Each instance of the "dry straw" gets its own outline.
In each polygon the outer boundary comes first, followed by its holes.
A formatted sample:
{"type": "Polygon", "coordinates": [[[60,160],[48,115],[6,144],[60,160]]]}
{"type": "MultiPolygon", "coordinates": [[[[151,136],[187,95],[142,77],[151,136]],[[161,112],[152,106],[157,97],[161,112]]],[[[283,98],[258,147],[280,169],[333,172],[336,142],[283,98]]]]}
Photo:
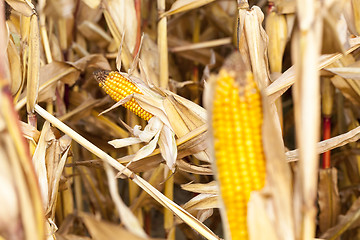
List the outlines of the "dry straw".
{"type": "Polygon", "coordinates": [[[354,239],[358,236],[359,207],[358,188],[360,163],[358,153],[360,88],[358,83],[360,54],[359,1],[280,0],[264,1],[164,0],[43,1],[6,0],[0,9],[6,15],[0,17],[0,193],[0,239],[115,239],[120,237],[132,239],[232,239],[315,239],[354,239]],[[225,114],[244,105],[244,96],[259,100],[256,104],[241,110],[242,114],[225,114]],[[327,139],[322,141],[321,114],[332,127],[325,127],[327,139]],[[105,93],[92,74],[98,70],[103,74],[101,78],[105,93]],[[228,80],[238,84],[227,92],[221,90],[228,80]],[[250,79],[252,74],[257,86],[245,84],[241,79],[250,79]],[[127,109],[146,113],[143,119],[127,109]],[[243,61],[229,57],[233,52],[237,52],[243,61]],[[223,119],[220,124],[211,124],[210,119],[223,119]],[[220,144],[217,137],[224,133],[225,141],[220,144]],[[261,129],[246,128],[246,124],[255,125],[261,129]],[[231,217],[239,209],[241,217],[231,217]],[[236,229],[241,229],[239,238],[235,236],[236,229]],[[215,111],[212,103],[221,103],[215,111]],[[235,149],[245,142],[246,148],[235,149]],[[222,200],[228,197],[242,201],[222,200]],[[326,151],[326,158],[318,156],[326,151]],[[250,144],[255,138],[258,144],[250,144]],[[233,67],[226,67],[230,61],[233,67]]]}

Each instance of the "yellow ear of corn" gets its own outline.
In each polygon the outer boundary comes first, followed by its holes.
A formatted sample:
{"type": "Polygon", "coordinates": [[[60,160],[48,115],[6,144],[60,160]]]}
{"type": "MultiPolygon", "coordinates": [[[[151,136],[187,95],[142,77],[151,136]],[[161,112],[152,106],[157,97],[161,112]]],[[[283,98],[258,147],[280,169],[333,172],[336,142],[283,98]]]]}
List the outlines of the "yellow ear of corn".
{"type": "MultiPolygon", "coordinates": [[[[99,70],[94,72],[95,78],[99,82],[99,86],[103,88],[106,93],[115,101],[119,101],[128,96],[134,93],[142,94],[139,88],[126,78],[119,73],[120,72],[112,71],[99,70]]],[[[147,121],[154,116],[142,108],[133,97],[130,101],[126,102],[123,106],[128,109],[134,113],[138,116],[147,121]]]]}
{"type": "Polygon", "coordinates": [[[215,158],[217,177],[220,186],[220,190],[226,213],[228,225],[230,231],[231,239],[235,240],[248,238],[247,225],[247,203],[249,199],[251,191],[260,189],[264,186],[265,180],[265,163],[262,145],[261,129],[262,121],[262,110],[260,93],[254,80],[251,72],[237,71],[224,67],[220,72],[216,80],[214,92],[214,96],[212,108],[212,125],[214,141],[215,158]]]}

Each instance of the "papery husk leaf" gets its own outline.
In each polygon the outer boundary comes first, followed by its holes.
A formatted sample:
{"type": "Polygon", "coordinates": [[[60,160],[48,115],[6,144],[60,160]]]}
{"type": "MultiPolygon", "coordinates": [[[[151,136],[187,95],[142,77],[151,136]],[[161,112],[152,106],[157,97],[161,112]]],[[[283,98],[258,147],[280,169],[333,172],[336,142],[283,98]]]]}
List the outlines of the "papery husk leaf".
{"type": "Polygon", "coordinates": [[[28,139],[34,141],[32,142],[37,143],[39,139],[40,135],[40,132],[33,126],[27,123],[20,121],[20,125],[21,129],[22,132],[24,137],[28,139]]]}
{"type": "MultiPolygon", "coordinates": [[[[67,20],[72,18],[75,16],[73,16],[76,6],[75,2],[68,0],[56,1],[58,0],[47,0],[47,2],[44,9],[44,13],[47,15],[50,15],[60,21],[62,21],[63,22],[59,24],[64,24],[66,19],[67,20]]],[[[66,39],[66,32],[64,32],[64,36],[66,39]]],[[[64,48],[67,45],[63,45],[64,48]]],[[[63,29],[64,30],[67,28],[63,29]]]]}
{"type": "MultiPolygon", "coordinates": [[[[128,0],[104,0],[104,5],[109,14],[114,22],[117,29],[120,33],[126,32],[125,37],[124,45],[128,48],[130,52],[134,51],[136,40],[136,31],[133,31],[133,29],[136,29],[138,23],[136,18],[136,14],[135,10],[134,1],[128,0]]],[[[129,64],[124,67],[129,68],[129,64]]]]}
{"type": "Polygon", "coordinates": [[[158,142],[161,131],[159,131],[149,143],[143,147],[137,152],[132,160],[132,161],[136,161],[140,159],[144,158],[150,155],[155,149],[158,142]]]}
{"type": "Polygon", "coordinates": [[[153,98],[152,96],[148,96],[140,94],[134,94],[134,97],[142,108],[144,108],[144,109],[160,119],[162,122],[170,128],[171,128],[171,125],[166,114],[165,113],[164,107],[162,106],[162,102],[158,100],[153,98]]]}
{"type": "Polygon", "coordinates": [[[54,171],[55,173],[54,177],[50,183],[49,181],[49,186],[51,190],[49,198],[49,205],[47,209],[47,213],[53,210],[53,207],[57,197],[59,186],[60,179],[67,159],[70,148],[69,145],[67,149],[63,154],[59,162],[54,171]]]}
{"type": "MultiPolygon", "coordinates": [[[[193,115],[194,113],[196,118],[200,118],[203,122],[206,122],[207,117],[207,113],[206,109],[205,109],[199,105],[179,95],[173,93],[173,92],[165,90],[165,92],[173,97],[174,97],[174,99],[185,107],[189,109],[192,113],[193,115]]],[[[197,121],[199,121],[198,119],[197,121]]]]}
{"type": "MultiPolygon", "coordinates": [[[[178,147],[178,159],[180,159],[193,154],[197,152],[205,150],[208,146],[207,139],[208,139],[206,131],[207,127],[204,123],[204,125],[190,132],[184,136],[176,140],[176,143],[178,147]]],[[[163,161],[160,155],[160,150],[155,148],[154,152],[145,158],[132,163],[129,167],[132,171],[137,172],[142,172],[151,169],[155,167],[163,161]]],[[[129,155],[119,159],[120,162],[125,163],[129,162],[135,155],[129,155]]],[[[210,173],[210,170],[207,170],[204,174],[210,173]]],[[[180,166],[184,165],[180,161],[180,166]]]]}
{"type": "Polygon", "coordinates": [[[115,148],[120,148],[128,146],[139,143],[143,142],[142,140],[137,137],[128,137],[130,138],[121,139],[117,139],[107,142],[115,148]]]}
{"type": "Polygon", "coordinates": [[[270,68],[272,73],[277,72],[282,73],[282,66],[283,56],[287,40],[287,30],[286,19],[284,15],[277,14],[276,12],[271,12],[266,19],[266,32],[268,35],[269,39],[268,52],[270,68]]]}
{"type": "Polygon", "coordinates": [[[169,98],[166,98],[163,103],[166,113],[166,115],[170,118],[169,121],[177,137],[181,137],[183,136],[191,130],[189,128],[181,117],[179,112],[177,110],[174,105],[169,98]]]}
{"type": "Polygon", "coordinates": [[[295,13],[296,9],[296,1],[292,0],[273,0],[274,4],[277,7],[277,11],[280,13],[285,14],[291,14],[295,13]]]}
{"type": "Polygon", "coordinates": [[[351,3],[352,3],[352,7],[354,19],[354,23],[356,30],[359,36],[360,32],[360,1],[358,0],[352,0],[351,3]]]}
{"type": "Polygon", "coordinates": [[[254,78],[260,90],[264,89],[269,85],[270,81],[268,66],[267,50],[268,40],[266,33],[261,24],[264,18],[264,16],[261,10],[258,6],[254,6],[249,10],[246,8],[240,8],[239,11],[238,40],[239,50],[242,54],[244,59],[245,64],[249,70],[250,68],[254,74],[254,78]]]}
{"type": "Polygon", "coordinates": [[[319,177],[318,198],[318,202],[320,210],[319,219],[319,224],[320,232],[324,232],[336,224],[338,216],[340,213],[340,198],[338,190],[337,181],[337,172],[336,168],[330,168],[326,169],[319,169],[319,177]]]}
{"type": "Polygon", "coordinates": [[[9,65],[11,77],[11,82],[10,89],[11,93],[13,96],[20,92],[23,86],[24,82],[22,78],[22,71],[20,57],[15,45],[12,39],[10,37],[9,41],[7,51],[9,61],[9,65]]]}
{"type": "MultiPolygon", "coordinates": [[[[177,166],[179,170],[190,173],[202,175],[213,175],[213,172],[210,164],[202,166],[194,165],[191,164],[180,159],[177,162],[177,166]]],[[[183,155],[181,151],[180,153],[182,155],[183,155]]],[[[196,154],[193,155],[196,157],[196,154]]],[[[191,154],[190,152],[189,155],[191,154]]]]}
{"type": "Polygon", "coordinates": [[[39,30],[38,19],[35,14],[31,16],[30,23],[30,38],[29,47],[28,66],[27,77],[28,75],[27,84],[27,93],[26,91],[27,99],[27,113],[34,113],[34,107],[37,102],[39,88],[40,56],[40,35],[39,30]]]}
{"type": "Polygon", "coordinates": [[[29,17],[35,13],[35,8],[31,1],[19,0],[6,0],[6,1],[14,10],[27,17],[29,17]]]}
{"type": "Polygon", "coordinates": [[[168,168],[174,172],[175,170],[175,165],[177,157],[177,149],[174,132],[168,127],[164,124],[162,129],[161,129],[159,142],[158,142],[160,150],[160,152],[165,161],[168,168]]]}
{"type": "Polygon", "coordinates": [[[143,131],[140,130],[140,126],[138,125],[135,126],[133,130],[133,134],[138,137],[143,141],[145,142],[149,142],[158,132],[162,130],[163,126],[163,124],[160,119],[155,116],[156,117],[152,117],[148,122],[143,131]]]}
{"type": "Polygon", "coordinates": [[[49,203],[48,193],[49,195],[49,184],[47,176],[46,161],[46,151],[48,143],[46,138],[48,134],[52,134],[51,131],[49,122],[46,122],[43,127],[40,136],[38,144],[36,148],[32,159],[36,173],[37,173],[38,180],[41,192],[43,203],[44,210],[45,208],[46,210],[49,203]]]}
{"type": "Polygon", "coordinates": [[[183,208],[188,211],[191,210],[201,210],[214,208],[218,208],[219,206],[219,201],[218,203],[219,195],[210,194],[206,193],[200,193],[200,194],[194,197],[187,202],[183,205],[183,208]]]}
{"type": "Polygon", "coordinates": [[[210,48],[225,45],[231,44],[232,43],[232,39],[230,37],[219,39],[216,40],[212,40],[198,43],[193,43],[188,45],[182,46],[173,47],[171,50],[171,52],[172,52],[191,51],[192,50],[206,48],[210,48]]]}
{"type": "Polygon", "coordinates": [[[326,68],[326,70],[338,75],[344,78],[349,79],[360,80],[360,67],[334,67],[330,68],[326,68]]]}
{"type": "Polygon", "coordinates": [[[253,191],[250,196],[247,209],[247,217],[249,237],[250,240],[265,239],[273,240],[284,239],[283,236],[279,236],[276,232],[276,228],[274,228],[274,224],[269,217],[267,209],[266,210],[267,200],[265,196],[259,192],[253,191]]]}
{"type": "Polygon", "coordinates": [[[147,77],[157,86],[159,86],[159,55],[158,48],[155,42],[150,38],[148,34],[145,34],[143,40],[142,51],[141,49],[140,55],[140,59],[147,59],[151,59],[151,61],[142,61],[140,60],[139,65],[141,66],[140,71],[143,67],[143,69],[145,73],[141,73],[146,76],[141,78],[144,79],[147,77]]]}
{"type": "Polygon", "coordinates": [[[169,10],[161,15],[160,18],[166,17],[174,14],[179,13],[193,9],[198,8],[209,3],[213,2],[215,0],[176,0],[178,1],[174,2],[169,10]]]}
{"type": "Polygon", "coordinates": [[[341,216],[341,217],[336,225],[328,230],[320,236],[321,238],[334,240],[341,236],[344,232],[353,227],[355,223],[359,221],[360,215],[360,198],[358,198],[352,205],[350,209],[347,211],[345,215],[341,216]]]}
{"type": "Polygon", "coordinates": [[[214,194],[218,194],[219,192],[218,186],[216,182],[217,181],[213,181],[204,184],[198,183],[182,184],[181,187],[184,190],[197,193],[203,193],[214,194]]]}
{"type": "Polygon", "coordinates": [[[340,10],[343,9],[345,1],[333,1],[331,4],[329,0],[329,2],[324,4],[324,7],[326,12],[323,16],[323,25],[324,23],[323,31],[322,54],[327,53],[334,53],[339,52],[344,53],[346,48],[347,50],[350,46],[349,45],[347,29],[347,23],[340,10]]]}
{"type": "Polygon", "coordinates": [[[94,9],[98,8],[101,2],[101,0],[82,0],[86,5],[93,9],[94,9]]]}
{"type": "Polygon", "coordinates": [[[213,215],[214,210],[212,209],[205,209],[198,211],[197,216],[196,215],[197,219],[199,219],[200,222],[203,222],[213,215]]]}
{"type": "MultiPolygon", "coordinates": [[[[164,107],[167,115],[177,137],[181,137],[188,133],[192,130],[204,124],[205,123],[206,113],[204,113],[204,109],[199,106],[193,102],[189,103],[189,100],[185,100],[179,96],[174,94],[167,97],[164,101],[164,107]],[[180,101],[176,100],[179,99],[180,101]]],[[[209,154],[207,150],[196,153],[194,156],[200,160],[210,162],[209,154]]]]}
{"type": "MultiPolygon", "coordinates": [[[[271,203],[274,209],[275,218],[273,224],[276,232],[279,239],[295,239],[295,228],[293,214],[292,178],[289,166],[286,162],[284,152],[285,148],[283,144],[281,132],[278,131],[275,120],[272,115],[270,106],[266,97],[264,95],[262,103],[264,118],[262,131],[264,152],[266,161],[266,184],[265,188],[271,195],[271,203]]],[[[261,201],[255,197],[254,200],[261,201]]],[[[253,206],[257,206],[255,202],[253,206]]]]}
{"type": "Polygon", "coordinates": [[[322,112],[322,114],[327,117],[331,117],[332,111],[334,104],[334,99],[335,89],[331,82],[330,78],[326,77],[322,77],[321,80],[321,100],[322,108],[321,106],[322,112]]]}

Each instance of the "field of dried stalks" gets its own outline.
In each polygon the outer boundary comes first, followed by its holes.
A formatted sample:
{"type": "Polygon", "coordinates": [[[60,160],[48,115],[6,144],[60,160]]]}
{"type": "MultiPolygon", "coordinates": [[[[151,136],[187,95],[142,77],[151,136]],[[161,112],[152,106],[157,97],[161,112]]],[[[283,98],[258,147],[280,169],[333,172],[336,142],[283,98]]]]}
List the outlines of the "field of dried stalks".
{"type": "MultiPolygon", "coordinates": [[[[357,142],[360,137],[360,0],[156,0],[5,0],[0,4],[0,32],[0,239],[48,239],[69,240],[92,239],[231,239],[230,224],[226,219],[224,202],[219,190],[220,169],[215,167],[214,139],[211,118],[217,74],[222,69],[236,72],[238,79],[244,73],[235,71],[240,67],[251,73],[261,94],[263,115],[261,140],[266,161],[265,188],[253,192],[245,205],[247,239],[289,240],[294,239],[360,239],[360,155],[357,142]],[[139,90],[116,102],[107,93],[118,90],[116,86],[105,87],[108,71],[117,71],[139,90]],[[130,101],[138,102],[136,108],[150,113],[146,121],[120,105],[126,105],[130,101]],[[229,57],[234,51],[241,57],[242,61],[229,57]]],[[[230,159],[233,154],[229,147],[224,157],[230,159]]],[[[221,185],[234,183],[231,178],[221,185]]]]}

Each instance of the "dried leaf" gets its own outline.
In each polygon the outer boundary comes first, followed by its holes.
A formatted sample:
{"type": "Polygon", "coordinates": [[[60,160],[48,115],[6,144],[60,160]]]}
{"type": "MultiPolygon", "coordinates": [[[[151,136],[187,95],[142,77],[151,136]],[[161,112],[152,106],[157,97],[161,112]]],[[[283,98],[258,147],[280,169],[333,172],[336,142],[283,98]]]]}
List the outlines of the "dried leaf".
{"type": "Polygon", "coordinates": [[[27,84],[27,113],[34,113],[34,107],[37,102],[39,87],[39,83],[40,61],[40,41],[39,28],[37,16],[35,14],[31,16],[30,23],[30,37],[28,62],[28,69],[27,73],[28,77],[27,84]]]}
{"type": "Polygon", "coordinates": [[[360,67],[338,67],[334,68],[325,68],[325,70],[329,71],[342,77],[348,79],[360,80],[360,67]]]}
{"type": "Polygon", "coordinates": [[[141,238],[147,238],[146,234],[142,228],[139,222],[131,211],[125,204],[120,197],[118,190],[117,180],[115,177],[114,170],[108,165],[110,164],[105,163],[105,170],[108,178],[109,184],[110,193],[119,213],[120,218],[122,222],[128,230],[130,232],[141,238]]]}
{"type": "Polygon", "coordinates": [[[185,184],[181,185],[181,188],[184,190],[197,193],[203,193],[214,194],[218,194],[219,190],[218,191],[218,186],[215,180],[210,182],[205,184],[196,183],[194,184],[185,184]]]}
{"type": "Polygon", "coordinates": [[[175,140],[175,136],[174,131],[169,128],[165,124],[161,130],[160,137],[160,141],[158,142],[160,150],[160,152],[165,161],[168,168],[174,172],[175,170],[175,164],[177,157],[177,148],[175,140]]]}
{"type": "MultiPolygon", "coordinates": [[[[271,84],[265,89],[265,94],[269,96],[269,102],[273,102],[285,92],[295,81],[295,70],[293,66],[287,70],[278,78],[271,84]]],[[[320,60],[319,58],[318,68],[319,70],[326,67],[337,60],[346,55],[349,54],[358,48],[359,48],[360,44],[358,42],[354,45],[345,52],[345,54],[338,53],[321,55],[320,60]]]]}
{"type": "Polygon", "coordinates": [[[268,212],[266,208],[267,202],[266,196],[263,195],[259,192],[255,191],[251,193],[250,199],[248,203],[248,210],[247,217],[249,236],[249,240],[266,239],[276,240],[281,239],[285,239],[285,237],[281,235],[281,236],[277,235],[276,230],[275,232],[274,224],[269,217],[268,212]]]}
{"type": "MultiPolygon", "coordinates": [[[[356,142],[360,137],[360,127],[358,127],[348,132],[326,140],[317,143],[317,153],[320,154],[338,147],[340,147],[352,142],[356,142]]],[[[286,152],[287,161],[294,161],[298,160],[299,153],[298,149],[286,152]]]]}
{"type": "Polygon", "coordinates": [[[336,224],[338,215],[340,214],[340,198],[338,190],[337,181],[337,172],[336,168],[330,168],[328,169],[320,169],[319,174],[318,200],[320,210],[319,219],[319,227],[321,232],[324,232],[336,224]]]}
{"type": "Polygon", "coordinates": [[[43,206],[46,210],[49,203],[48,193],[49,195],[49,184],[47,176],[46,161],[46,151],[48,143],[46,140],[47,134],[51,133],[50,127],[50,123],[46,122],[43,127],[41,133],[38,144],[36,148],[32,158],[35,170],[37,174],[39,184],[42,198],[43,202],[43,206]]]}
{"type": "Polygon", "coordinates": [[[95,218],[87,214],[83,213],[79,214],[83,222],[87,228],[92,238],[97,240],[106,239],[114,239],[119,238],[120,235],[122,238],[130,240],[142,240],[147,239],[149,238],[140,237],[124,229],[118,225],[117,225],[103,221],[98,220],[95,218]]]}
{"type": "Polygon", "coordinates": [[[101,2],[101,0],[82,0],[85,4],[94,9],[99,7],[99,6],[101,2]]]}
{"type": "Polygon", "coordinates": [[[132,145],[143,142],[142,140],[137,137],[128,137],[130,138],[121,139],[117,139],[107,142],[111,145],[116,148],[120,148],[132,145]]]}
{"type": "Polygon", "coordinates": [[[29,17],[35,13],[35,8],[33,4],[29,1],[25,0],[6,0],[7,3],[16,11],[27,17],[29,17]]]}
{"type": "Polygon", "coordinates": [[[360,198],[358,198],[352,205],[351,207],[344,216],[342,216],[337,225],[329,229],[324,233],[321,236],[321,238],[334,240],[341,236],[344,232],[350,228],[360,217],[360,198]]]}
{"type": "MultiPolygon", "coordinates": [[[[190,173],[202,175],[213,175],[213,172],[210,164],[201,166],[193,165],[184,161],[185,160],[179,159],[177,162],[177,166],[179,170],[190,173]]],[[[180,151],[179,155],[183,156],[183,154],[181,150],[180,151]]],[[[188,153],[188,155],[191,155],[191,153],[188,153]]],[[[196,157],[195,153],[194,156],[196,157]]]]}
{"type": "MultiPolygon", "coordinates": [[[[135,10],[134,1],[128,0],[105,0],[104,3],[105,7],[113,21],[116,28],[119,33],[123,33],[126,32],[125,37],[124,47],[128,48],[130,52],[133,52],[136,42],[136,31],[133,30],[137,28],[138,23],[136,18],[136,14],[135,10]]],[[[124,65],[128,68],[130,66],[127,64],[124,65]]]]}
{"type": "Polygon", "coordinates": [[[40,132],[33,126],[27,123],[21,121],[20,124],[22,132],[25,138],[26,138],[35,142],[36,144],[38,141],[40,136],[40,132]]]}
{"type": "Polygon", "coordinates": [[[203,193],[200,194],[191,199],[183,205],[183,208],[188,211],[191,210],[203,210],[215,208],[218,208],[219,204],[218,201],[219,197],[218,195],[203,193]]]}
{"type": "Polygon", "coordinates": [[[261,91],[267,87],[270,83],[270,79],[268,65],[267,49],[268,41],[268,37],[265,31],[262,26],[262,22],[264,18],[264,15],[261,10],[258,6],[254,6],[249,10],[246,8],[239,8],[239,20],[237,29],[238,33],[238,42],[240,54],[241,52],[244,57],[244,61],[247,68],[252,70],[257,85],[261,91]]]}
{"type": "Polygon", "coordinates": [[[169,10],[161,15],[160,18],[167,17],[174,14],[179,13],[193,9],[198,8],[202,6],[210,3],[214,1],[215,0],[176,0],[178,1],[174,2],[169,10]]]}
{"type": "Polygon", "coordinates": [[[262,135],[263,139],[264,150],[266,161],[266,184],[265,188],[268,188],[272,196],[271,201],[274,209],[275,219],[276,219],[273,223],[274,229],[275,227],[278,234],[279,239],[295,239],[295,226],[293,212],[292,178],[289,166],[285,161],[284,148],[281,133],[277,130],[274,119],[271,114],[271,110],[266,97],[263,97],[263,114],[264,112],[263,131],[262,135]]]}
{"type": "Polygon", "coordinates": [[[21,67],[20,57],[15,45],[15,44],[11,38],[10,37],[7,52],[9,60],[9,65],[11,77],[11,93],[13,96],[20,92],[23,86],[24,82],[22,78],[22,74],[21,67]]]}

